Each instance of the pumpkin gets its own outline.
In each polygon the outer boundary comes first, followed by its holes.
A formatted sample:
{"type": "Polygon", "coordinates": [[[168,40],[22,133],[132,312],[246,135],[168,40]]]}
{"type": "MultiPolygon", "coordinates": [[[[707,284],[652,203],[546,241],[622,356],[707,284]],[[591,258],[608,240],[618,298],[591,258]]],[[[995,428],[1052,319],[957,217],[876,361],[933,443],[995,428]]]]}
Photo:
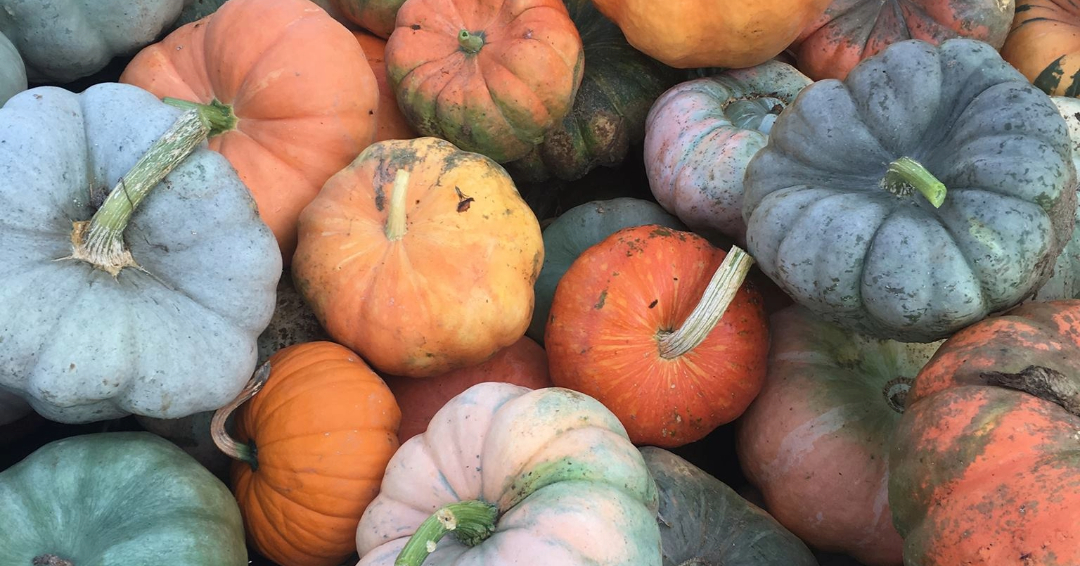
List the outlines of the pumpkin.
{"type": "Polygon", "coordinates": [[[1080,7],[1072,3],[1055,0],[1015,0],[1016,6],[1011,28],[1001,50],[1002,57],[1015,67],[1044,92],[1057,96],[1076,97],[1080,92],[1080,84],[1077,74],[1080,68],[1080,18],[1080,7]]]}
{"type": "MultiPolygon", "coordinates": [[[[1080,203],[1078,203],[1076,219],[1072,236],[1059,256],[1053,268],[1053,273],[1046,283],[1032,296],[1030,300],[1047,301],[1076,298],[1080,299],[1080,203]]],[[[1080,173],[1080,99],[1054,96],[1052,100],[1065,119],[1072,144],[1073,165],[1080,173]]]]}
{"type": "Polygon", "coordinates": [[[261,218],[270,226],[278,240],[284,262],[288,264],[296,244],[296,224],[300,211],[313,199],[327,179],[350,162],[375,139],[378,90],[375,78],[359,45],[351,33],[309,0],[230,0],[206,19],[181,27],[159,42],[142,50],[124,70],[119,80],[145,89],[182,107],[197,106],[211,114],[222,130],[210,140],[210,147],[226,156],[254,196],[261,218]]]}
{"type": "Polygon", "coordinates": [[[657,2],[653,0],[592,0],[599,11],[619,25],[630,45],[669,66],[686,69],[702,67],[746,68],[760,64],[780,54],[799,34],[804,28],[822,14],[831,0],[767,0],[733,6],[717,5],[714,0],[684,0],[677,2],[657,2]]]}
{"type": "Polygon", "coordinates": [[[1076,510],[1080,508],[1080,476],[1076,463],[1077,432],[1080,428],[1080,300],[1029,303],[965,328],[947,340],[915,379],[890,455],[889,499],[895,525],[904,539],[904,563],[926,566],[1025,564],[1080,564],[1080,522],[1076,522],[1076,510]]]}
{"type": "Polygon", "coordinates": [[[844,81],[823,80],[806,87],[775,121],[767,144],[750,161],[744,179],[744,217],[748,225],[747,246],[763,271],[797,302],[824,318],[859,333],[906,342],[927,342],[941,339],[978,320],[1019,303],[1048,279],[1054,263],[1073,231],[1076,206],[1076,177],[1066,125],[1050,98],[1030,84],[986,43],[956,38],[935,46],[915,39],[897,43],[857,66],[844,81]]]}
{"type": "Polygon", "coordinates": [[[185,6],[172,26],[173,30],[187,24],[201,19],[217,11],[227,0],[184,0],[185,6]]]}
{"type": "Polygon", "coordinates": [[[545,332],[553,297],[559,282],[569,267],[584,251],[603,240],[615,232],[628,227],[646,225],[659,225],[678,230],[686,228],[676,218],[668,214],[654,202],[626,197],[619,197],[609,200],[593,201],[573,207],[553,220],[543,231],[544,262],[534,288],[535,294],[535,307],[530,325],[526,334],[543,345],[545,332]]]}
{"type": "Polygon", "coordinates": [[[590,0],[564,0],[571,18],[581,36],[586,64],[582,80],[570,112],[548,131],[542,143],[523,159],[509,164],[512,174],[528,178],[533,181],[543,181],[551,177],[571,181],[579,179],[598,166],[615,167],[622,163],[631,146],[639,145],[645,134],[645,118],[653,101],[666,89],[678,81],[676,71],[650,58],[629,45],[616,25],[598,12],[590,0]]]}
{"type": "Polygon", "coordinates": [[[762,509],[744,499],[728,486],[677,455],[660,448],[648,446],[641,448],[641,454],[658,487],[660,505],[658,516],[663,552],[663,566],[726,565],[760,566],[778,564],[793,566],[817,566],[816,560],[805,544],[762,509]]]}
{"type": "Polygon", "coordinates": [[[503,169],[482,155],[461,151],[446,141],[433,138],[379,142],[369,147],[349,166],[330,179],[317,197],[300,217],[300,241],[292,271],[297,287],[331,338],[359,353],[382,373],[410,377],[430,377],[483,362],[524,335],[533,311],[533,285],[544,257],[540,226],[503,169]]]}
{"type": "Polygon", "coordinates": [[[20,56],[15,47],[6,36],[0,33],[0,107],[4,104],[8,99],[27,88],[27,79],[24,65],[20,56]]]}
{"type": "Polygon", "coordinates": [[[378,109],[376,113],[377,119],[377,126],[375,141],[383,141],[393,139],[410,139],[418,136],[399,109],[394,92],[388,81],[386,73],[385,50],[386,44],[385,40],[369,33],[359,31],[354,32],[354,36],[364,51],[369,65],[375,76],[379,93],[378,109]]]}
{"type": "Polygon", "coordinates": [[[231,483],[242,514],[248,539],[258,552],[277,563],[292,566],[338,566],[355,550],[354,535],[362,513],[378,492],[379,483],[391,456],[399,446],[397,435],[401,412],[385,383],[356,354],[333,342],[313,342],[291,346],[278,352],[257,372],[240,396],[214,414],[211,429],[216,445],[232,458],[231,483]],[[235,438],[226,433],[225,422],[235,410],[235,438]]]}
{"type": "Polygon", "coordinates": [[[0,427],[14,422],[33,412],[31,407],[19,396],[0,389],[0,427]]]}
{"type": "Polygon", "coordinates": [[[406,0],[324,0],[332,7],[342,14],[345,19],[384,39],[389,38],[395,27],[395,22],[398,11],[406,0]]]}
{"type": "Polygon", "coordinates": [[[544,339],[554,385],[579,391],[599,400],[621,420],[634,444],[675,447],[698,440],[741,415],[761,388],[769,342],[764,306],[757,290],[741,286],[752,261],[736,246],[726,253],[698,236],[652,224],[621,229],[581,254],[565,272],[555,291],[544,339]]]}
{"type": "Polygon", "coordinates": [[[46,444],[19,463],[0,474],[0,515],[8,519],[0,533],[4,564],[48,566],[109,565],[156,566],[167,556],[169,563],[187,566],[246,566],[248,562],[241,519],[237,505],[225,485],[173,444],[146,432],[116,432],[75,436],[46,444]]]}
{"type": "Polygon", "coordinates": [[[423,135],[442,138],[467,151],[483,154],[502,164],[525,156],[569,112],[582,79],[583,55],[581,39],[561,0],[460,0],[448,11],[444,0],[418,0],[404,4],[397,14],[396,27],[386,46],[387,73],[401,109],[412,126],[423,135]]]}
{"type": "Polygon", "coordinates": [[[843,79],[862,60],[876,55],[894,43],[914,38],[935,44],[954,38],[969,38],[987,43],[996,49],[1001,48],[1006,39],[1018,2],[1014,0],[916,0],[908,2],[883,2],[879,0],[833,0],[823,14],[804,29],[791,47],[799,69],[815,81],[828,78],[843,79]]]}
{"type": "Polygon", "coordinates": [[[40,87],[15,95],[0,111],[0,201],[8,204],[0,218],[0,262],[9,267],[0,281],[0,311],[7,313],[0,325],[0,386],[27,399],[41,415],[64,423],[83,423],[120,417],[131,413],[162,418],[176,418],[222,406],[239,392],[255,367],[257,337],[270,321],[282,263],[272,234],[255,213],[250,195],[225,158],[197,146],[210,132],[205,119],[194,110],[184,113],[129,85],[101,84],[76,94],[54,87],[40,87]]]}
{"type": "Polygon", "coordinates": [[[630,443],[618,419],[593,398],[561,388],[530,389],[506,383],[481,383],[462,392],[437,412],[425,433],[405,442],[389,463],[379,494],[363,516],[355,535],[361,559],[358,566],[476,566],[488,564],[587,566],[660,566],[660,538],[656,521],[658,490],[638,450],[630,443]],[[444,525],[451,525],[450,538],[444,525]]]}
{"type": "Polygon", "coordinates": [[[782,524],[814,548],[851,555],[867,566],[901,565],[903,544],[894,527],[888,504],[888,456],[893,434],[904,410],[905,397],[917,372],[929,360],[941,342],[908,344],[859,336],[819,319],[803,308],[795,305],[771,317],[772,338],[767,375],[763,389],[739,421],[737,443],[738,459],[749,481],[762,492],[767,510],[782,524]]]}
{"type": "Polygon", "coordinates": [[[746,227],[742,217],[743,178],[748,162],[765,144],[776,117],[810,81],[792,66],[772,59],[753,68],[731,70],[679,84],[664,93],[650,109],[646,123],[644,162],[652,193],[661,205],[697,232],[721,233],[744,245],[746,227]]]}

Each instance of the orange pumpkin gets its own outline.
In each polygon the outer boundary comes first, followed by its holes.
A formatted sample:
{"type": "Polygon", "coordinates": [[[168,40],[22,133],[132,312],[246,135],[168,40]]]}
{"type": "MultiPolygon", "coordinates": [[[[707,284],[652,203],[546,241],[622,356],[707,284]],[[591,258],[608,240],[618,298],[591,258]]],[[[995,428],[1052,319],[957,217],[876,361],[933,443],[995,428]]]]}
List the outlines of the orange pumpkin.
{"type": "Polygon", "coordinates": [[[327,3],[348,21],[361,27],[381,38],[388,38],[393,31],[397,12],[405,0],[321,0],[327,3]]]}
{"type": "Polygon", "coordinates": [[[362,514],[377,494],[384,471],[398,447],[399,409],[388,387],[354,352],[332,342],[312,342],[291,346],[275,353],[234,402],[216,411],[210,427],[217,446],[236,460],[230,469],[233,491],[239,503],[249,541],[260,554],[284,566],[339,566],[355,549],[355,532],[362,514]],[[236,439],[225,433],[225,421],[236,410],[236,439]]]}
{"type": "Polygon", "coordinates": [[[1015,67],[1038,87],[1050,95],[1074,97],[1080,95],[1080,5],[1069,0],[1016,0],[1016,11],[1011,30],[1001,50],[1002,57],[1015,67]]]}
{"type": "Polygon", "coordinates": [[[300,217],[299,245],[291,268],[296,286],[331,337],[359,353],[381,372],[410,377],[429,377],[481,363],[522,337],[532,316],[535,283],[544,255],[539,223],[502,167],[482,155],[461,151],[448,142],[433,138],[377,142],[364,151],[351,165],[332,177],[300,217]]]}
{"type": "Polygon", "coordinates": [[[526,156],[571,109],[584,72],[583,44],[562,0],[458,0],[449,4],[444,0],[409,0],[397,13],[396,27],[386,46],[387,72],[407,119],[421,134],[446,139],[466,151],[479,152],[503,164],[526,156]]]}
{"type": "Polygon", "coordinates": [[[377,119],[377,128],[375,141],[382,141],[394,139],[412,139],[419,135],[409,124],[400,110],[394,93],[388,81],[386,73],[385,52],[386,40],[366,32],[358,31],[353,34],[363,49],[377,82],[379,93],[378,109],[376,113],[377,119]]]}
{"type": "Polygon", "coordinates": [[[822,14],[831,0],[762,0],[732,4],[708,0],[593,0],[594,5],[606,16],[619,26],[632,46],[667,65],[678,68],[712,67],[741,68],[756,66],[780,54],[799,34],[804,28],[822,14]]]}
{"type": "Polygon", "coordinates": [[[161,42],[143,49],[127,66],[119,80],[145,89],[162,98],[207,105],[227,131],[210,139],[209,145],[228,159],[254,196],[260,215],[276,235],[286,265],[295,247],[297,217],[331,175],[343,168],[375,139],[378,92],[376,80],[362,49],[349,31],[309,0],[229,0],[210,16],[178,28],[161,42]]]}
{"type": "Polygon", "coordinates": [[[544,339],[554,385],[577,390],[597,399],[618,416],[634,443],[673,448],[702,438],[717,427],[742,415],[764,383],[769,338],[763,302],[757,291],[742,285],[752,260],[736,246],[728,254],[696,235],[651,225],[622,229],[582,253],[564,274],[555,292],[544,339]]]}
{"type": "Polygon", "coordinates": [[[499,351],[495,356],[479,365],[465,368],[424,380],[389,375],[384,379],[394,394],[402,413],[402,422],[398,438],[403,442],[426,430],[431,419],[448,401],[472,386],[484,382],[503,382],[535,389],[551,387],[546,352],[534,341],[525,336],[512,345],[499,351]]]}

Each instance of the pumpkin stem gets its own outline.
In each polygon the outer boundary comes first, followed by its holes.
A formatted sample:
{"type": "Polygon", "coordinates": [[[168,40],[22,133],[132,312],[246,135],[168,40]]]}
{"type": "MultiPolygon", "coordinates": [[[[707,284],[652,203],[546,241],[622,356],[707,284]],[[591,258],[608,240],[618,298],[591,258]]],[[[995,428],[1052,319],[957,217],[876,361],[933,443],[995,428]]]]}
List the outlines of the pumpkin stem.
{"type": "Polygon", "coordinates": [[[677,358],[691,351],[704,341],[721,319],[744,281],[754,259],[736,245],[732,247],[712,277],[701,299],[680,327],[674,331],[661,331],[658,335],[659,348],[661,357],[668,359],[677,358]]]}
{"type": "Polygon", "coordinates": [[[216,446],[224,453],[232,458],[249,464],[253,470],[258,470],[257,451],[253,443],[242,443],[231,437],[226,430],[226,422],[234,411],[260,391],[270,377],[271,369],[269,362],[265,362],[256,372],[236,398],[228,404],[215,411],[211,421],[211,436],[216,446]]]}
{"type": "Polygon", "coordinates": [[[712,564],[701,558],[693,558],[679,564],[679,566],[712,566],[712,564]]]}
{"type": "Polygon", "coordinates": [[[905,197],[914,194],[915,190],[923,195],[930,204],[936,208],[940,207],[944,201],[947,193],[945,185],[941,182],[921,164],[908,157],[903,157],[891,162],[880,184],[883,189],[897,196],[905,197]]]}
{"type": "Polygon", "coordinates": [[[196,109],[207,120],[211,129],[210,138],[235,129],[238,121],[231,106],[223,103],[215,99],[208,104],[204,104],[170,97],[165,97],[163,102],[172,106],[183,109],[196,109]]]}
{"type": "Polygon", "coordinates": [[[397,241],[404,237],[407,231],[406,216],[408,183],[410,174],[407,170],[398,169],[395,176],[389,207],[388,218],[385,229],[386,236],[391,241],[397,241]]]}
{"type": "Polygon", "coordinates": [[[117,277],[124,267],[139,267],[124,243],[123,234],[134,211],[147,195],[177,166],[193,152],[197,146],[205,140],[210,130],[207,120],[198,110],[191,110],[183,114],[149,149],[121,179],[89,221],[78,221],[73,224],[72,240],[73,252],[67,259],[82,260],[117,277]]]}
{"type": "Polygon", "coordinates": [[[484,44],[484,40],[482,35],[475,35],[466,30],[460,30],[458,38],[461,49],[468,53],[474,54],[480,51],[484,44]]]}
{"type": "Polygon", "coordinates": [[[892,409],[898,413],[903,414],[905,410],[907,395],[914,381],[912,378],[904,377],[897,377],[887,382],[882,389],[882,393],[887,403],[892,409]]]}
{"type": "Polygon", "coordinates": [[[1080,417],[1080,386],[1067,376],[1053,369],[1040,366],[1030,366],[1018,373],[986,372],[981,375],[990,385],[1003,387],[1024,392],[1041,399],[1055,403],[1073,415],[1080,417]]]}
{"type": "Polygon", "coordinates": [[[420,566],[428,556],[435,551],[438,541],[445,535],[452,532],[458,541],[470,547],[476,546],[485,540],[494,532],[498,511],[496,506],[482,501],[470,500],[450,504],[441,508],[423,522],[402,549],[395,561],[395,566],[420,566]]]}
{"type": "Polygon", "coordinates": [[[74,566],[74,563],[68,560],[64,559],[52,554],[43,554],[33,558],[31,562],[32,566],[74,566]]]}

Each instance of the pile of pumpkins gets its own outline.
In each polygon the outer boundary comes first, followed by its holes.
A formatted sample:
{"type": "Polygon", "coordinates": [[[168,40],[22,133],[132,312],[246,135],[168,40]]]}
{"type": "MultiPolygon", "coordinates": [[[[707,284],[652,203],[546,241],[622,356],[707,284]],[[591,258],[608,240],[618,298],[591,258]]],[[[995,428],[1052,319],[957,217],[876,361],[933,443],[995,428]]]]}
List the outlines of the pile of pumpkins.
{"type": "Polygon", "coordinates": [[[752,566],[1057,566],[1080,564],[1080,48],[1080,7],[1062,0],[769,0],[728,7],[706,0],[0,0],[0,288],[0,565],[344,566],[435,565],[752,566]]]}

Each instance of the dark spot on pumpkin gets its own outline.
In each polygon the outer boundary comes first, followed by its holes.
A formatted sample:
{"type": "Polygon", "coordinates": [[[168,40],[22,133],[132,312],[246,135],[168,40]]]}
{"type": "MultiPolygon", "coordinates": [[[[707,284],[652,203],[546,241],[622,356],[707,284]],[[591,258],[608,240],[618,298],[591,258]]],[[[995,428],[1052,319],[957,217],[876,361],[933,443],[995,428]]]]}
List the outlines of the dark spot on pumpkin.
{"type": "Polygon", "coordinates": [[[376,187],[375,192],[375,205],[378,211],[382,212],[385,208],[386,201],[386,197],[385,192],[381,185],[376,187]]]}
{"type": "Polygon", "coordinates": [[[463,194],[459,187],[455,186],[454,189],[457,196],[459,200],[456,209],[458,213],[462,213],[468,211],[472,203],[475,199],[463,194]]]}
{"type": "Polygon", "coordinates": [[[601,292],[598,301],[594,306],[595,309],[599,310],[603,308],[606,301],[607,291],[606,289],[601,292]]]}
{"type": "Polygon", "coordinates": [[[648,306],[649,309],[651,309],[655,308],[658,304],[658,299],[654,299],[648,306]]]}
{"type": "Polygon", "coordinates": [[[409,27],[413,30],[416,31],[421,29],[421,26],[418,24],[413,24],[409,27]]]}

